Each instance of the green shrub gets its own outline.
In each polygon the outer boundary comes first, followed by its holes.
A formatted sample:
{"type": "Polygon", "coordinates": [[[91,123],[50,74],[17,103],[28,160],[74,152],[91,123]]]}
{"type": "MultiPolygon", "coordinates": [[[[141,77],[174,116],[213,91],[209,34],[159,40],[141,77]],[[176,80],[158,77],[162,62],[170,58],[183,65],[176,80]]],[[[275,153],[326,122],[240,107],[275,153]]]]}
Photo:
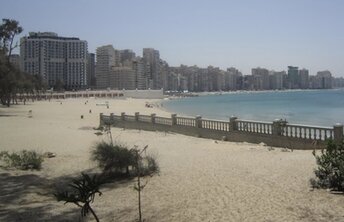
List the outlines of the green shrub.
{"type": "Polygon", "coordinates": [[[124,170],[128,175],[129,171],[129,167],[133,165],[134,161],[134,156],[132,152],[124,146],[123,145],[115,144],[115,145],[104,142],[101,142],[96,144],[94,148],[91,152],[91,159],[97,162],[98,162],[98,166],[106,173],[114,172],[118,173],[122,173],[124,170]]]}
{"type": "Polygon", "coordinates": [[[13,167],[24,170],[33,169],[37,169],[37,170],[41,169],[42,163],[44,160],[43,156],[37,152],[36,151],[22,150],[23,151],[9,153],[8,151],[4,151],[0,153],[0,160],[4,161],[5,162],[7,167],[13,167]]]}
{"type": "MultiPolygon", "coordinates": [[[[117,144],[113,144],[105,142],[101,142],[96,144],[91,152],[91,159],[97,162],[99,167],[107,174],[111,173],[122,174],[125,172],[126,175],[137,176],[138,173],[136,161],[137,159],[137,155],[136,148],[130,149],[123,145],[117,144]]],[[[140,167],[140,175],[143,176],[150,175],[159,171],[159,167],[155,157],[151,155],[140,155],[139,161],[140,167]]]]}
{"type": "Polygon", "coordinates": [[[320,188],[326,188],[335,190],[340,191],[344,191],[344,151],[343,144],[337,145],[333,141],[329,141],[327,145],[327,149],[321,151],[321,155],[316,155],[314,151],[313,154],[316,159],[317,167],[314,172],[316,176],[316,179],[311,179],[310,181],[313,187],[320,188]]]}

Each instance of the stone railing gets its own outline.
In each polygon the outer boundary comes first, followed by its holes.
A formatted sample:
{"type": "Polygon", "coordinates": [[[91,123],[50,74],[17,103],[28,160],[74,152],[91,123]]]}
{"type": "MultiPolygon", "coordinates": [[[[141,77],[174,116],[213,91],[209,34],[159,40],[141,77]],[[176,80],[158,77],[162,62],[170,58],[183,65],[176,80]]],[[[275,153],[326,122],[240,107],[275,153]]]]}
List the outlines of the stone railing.
{"type": "Polygon", "coordinates": [[[107,124],[127,128],[160,131],[168,131],[201,137],[208,138],[242,142],[243,141],[255,143],[265,143],[272,146],[292,148],[293,149],[310,149],[325,148],[327,139],[331,139],[339,143],[343,141],[343,125],[338,124],[333,127],[325,127],[301,125],[289,124],[284,120],[278,119],[272,122],[267,122],[244,120],[240,120],[235,117],[231,117],[228,121],[224,121],[204,119],[200,116],[194,118],[184,117],[179,117],[175,114],[171,114],[171,118],[159,117],[154,114],[148,115],[141,115],[137,112],[133,115],[126,115],[123,111],[120,116],[112,113],[108,116],[100,114],[100,125],[107,124]]]}
{"type": "Polygon", "coordinates": [[[201,122],[202,122],[202,126],[201,128],[213,130],[229,132],[230,130],[230,126],[229,122],[225,122],[216,120],[212,120],[202,119],[201,122]]]}
{"type": "Polygon", "coordinates": [[[181,117],[177,117],[176,120],[176,125],[185,126],[195,127],[196,125],[196,120],[192,118],[181,117]]]}
{"type": "Polygon", "coordinates": [[[266,122],[262,122],[245,120],[236,120],[236,127],[235,129],[239,131],[255,133],[267,134],[269,135],[273,134],[272,131],[273,127],[273,123],[266,122]]]}
{"type": "Polygon", "coordinates": [[[281,128],[281,132],[283,136],[298,138],[310,139],[317,140],[321,140],[334,139],[334,128],[331,128],[314,126],[298,125],[297,125],[290,124],[286,125],[281,128]]]}

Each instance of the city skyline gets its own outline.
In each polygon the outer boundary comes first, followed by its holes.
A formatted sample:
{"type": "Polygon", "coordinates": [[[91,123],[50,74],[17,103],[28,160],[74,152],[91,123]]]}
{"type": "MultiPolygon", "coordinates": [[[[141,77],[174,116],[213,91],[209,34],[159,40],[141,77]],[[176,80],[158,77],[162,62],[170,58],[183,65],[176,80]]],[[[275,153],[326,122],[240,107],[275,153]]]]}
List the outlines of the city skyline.
{"type": "Polygon", "coordinates": [[[89,51],[94,53],[96,48],[102,45],[111,44],[117,49],[132,49],[136,54],[142,55],[142,48],[154,48],[159,50],[162,58],[172,66],[186,65],[204,67],[210,65],[224,69],[231,67],[235,67],[245,74],[249,74],[253,67],[264,67],[278,71],[285,70],[288,65],[296,66],[308,69],[311,75],[318,71],[329,70],[335,76],[339,77],[344,76],[344,66],[341,61],[344,56],[344,32],[341,28],[344,22],[344,16],[341,12],[344,8],[344,4],[340,1],[312,1],[308,0],[294,1],[243,1],[239,2],[229,1],[189,1],[185,2],[173,1],[164,1],[164,5],[152,0],[143,2],[135,1],[131,2],[105,1],[98,3],[90,1],[76,1],[72,3],[65,1],[54,2],[17,0],[4,2],[0,10],[3,18],[9,18],[18,20],[24,31],[21,37],[35,31],[45,32],[50,31],[58,33],[62,36],[77,36],[87,41],[89,51]]]}

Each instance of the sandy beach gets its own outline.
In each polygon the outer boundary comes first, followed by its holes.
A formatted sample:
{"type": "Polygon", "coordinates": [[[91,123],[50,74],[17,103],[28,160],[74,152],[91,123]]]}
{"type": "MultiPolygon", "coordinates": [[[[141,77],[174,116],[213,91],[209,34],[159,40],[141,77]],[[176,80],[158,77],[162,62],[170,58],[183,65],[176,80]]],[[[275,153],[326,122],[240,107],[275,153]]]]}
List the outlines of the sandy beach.
{"type": "MultiPolygon", "coordinates": [[[[113,139],[130,147],[137,145],[141,147],[148,145],[148,151],[156,155],[160,166],[160,174],[150,178],[142,196],[144,221],[272,221],[344,221],[344,197],[324,190],[312,190],[308,180],[314,176],[315,160],[311,151],[282,152],[279,148],[269,149],[263,145],[217,141],[163,132],[150,132],[112,128],[113,139]]],[[[9,108],[0,107],[0,151],[15,151],[25,149],[56,153],[56,158],[45,159],[41,171],[25,171],[0,168],[0,221],[78,221],[80,216],[79,208],[74,205],[56,201],[53,195],[54,187],[64,178],[79,176],[80,172],[97,170],[97,165],[90,160],[90,151],[96,142],[107,139],[107,136],[97,136],[94,129],[99,123],[99,113],[107,114],[125,112],[132,115],[136,112],[147,114],[155,113],[160,116],[171,116],[168,112],[159,108],[160,100],[130,99],[90,99],[76,99],[40,101],[23,105],[16,105],[9,108]],[[146,108],[146,102],[153,104],[153,108],[146,108]]],[[[133,189],[134,181],[121,181],[103,185],[101,189],[103,195],[95,199],[94,208],[101,221],[134,221],[138,218],[137,211],[137,192],[133,189]]],[[[88,217],[86,221],[93,221],[93,217],[88,217]]]]}

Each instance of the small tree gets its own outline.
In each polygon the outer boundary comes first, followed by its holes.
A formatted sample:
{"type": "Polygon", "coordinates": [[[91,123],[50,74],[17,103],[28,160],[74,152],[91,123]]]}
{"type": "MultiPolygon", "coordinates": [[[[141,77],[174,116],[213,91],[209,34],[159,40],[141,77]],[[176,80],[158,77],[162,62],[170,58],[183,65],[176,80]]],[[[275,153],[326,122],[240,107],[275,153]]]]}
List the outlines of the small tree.
{"type": "Polygon", "coordinates": [[[99,220],[95,212],[92,208],[91,205],[94,201],[96,194],[99,194],[100,197],[102,193],[98,190],[101,183],[95,174],[92,178],[89,175],[82,173],[82,178],[75,180],[69,185],[74,191],[59,191],[54,194],[58,201],[65,201],[65,203],[73,203],[81,208],[81,216],[84,217],[90,212],[91,212],[96,221],[99,222],[99,220]]]}
{"type": "Polygon", "coordinates": [[[317,178],[315,179],[311,179],[310,181],[313,186],[319,188],[327,188],[339,191],[344,191],[344,151],[343,144],[337,144],[330,140],[327,145],[327,149],[321,151],[321,155],[316,155],[315,151],[313,151],[313,155],[314,155],[316,159],[317,167],[314,172],[317,178]]]}
{"type": "Polygon", "coordinates": [[[134,188],[138,193],[138,204],[139,218],[139,222],[142,222],[142,218],[141,199],[141,193],[143,189],[144,189],[148,182],[147,180],[143,185],[140,177],[148,175],[151,176],[159,171],[159,168],[157,162],[153,156],[146,155],[146,150],[149,146],[147,145],[141,150],[136,146],[130,150],[134,153],[135,164],[134,167],[135,167],[137,179],[136,184],[134,188]]]}

